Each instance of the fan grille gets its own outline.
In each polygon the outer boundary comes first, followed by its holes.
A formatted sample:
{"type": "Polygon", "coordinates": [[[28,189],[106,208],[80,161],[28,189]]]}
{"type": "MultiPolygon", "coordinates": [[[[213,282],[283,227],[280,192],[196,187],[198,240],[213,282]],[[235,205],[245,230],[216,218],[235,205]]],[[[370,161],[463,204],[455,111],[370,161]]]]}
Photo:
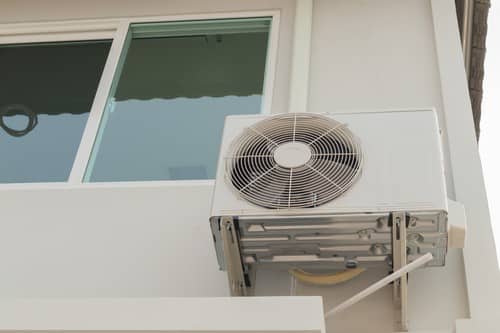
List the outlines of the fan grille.
{"type": "Polygon", "coordinates": [[[274,116],[261,121],[247,128],[233,143],[225,160],[226,172],[230,182],[239,195],[250,202],[259,206],[276,209],[283,208],[302,208],[319,206],[333,200],[350,188],[361,171],[362,159],[362,152],[358,141],[346,125],[324,116],[305,113],[291,113],[274,116]]]}

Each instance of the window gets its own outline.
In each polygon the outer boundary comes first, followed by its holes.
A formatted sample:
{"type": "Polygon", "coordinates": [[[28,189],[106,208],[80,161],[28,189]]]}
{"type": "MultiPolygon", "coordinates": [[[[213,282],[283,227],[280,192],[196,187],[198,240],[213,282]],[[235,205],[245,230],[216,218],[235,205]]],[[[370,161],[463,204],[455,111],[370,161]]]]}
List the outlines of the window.
{"type": "Polygon", "coordinates": [[[266,18],[251,19],[198,21],[131,25],[125,46],[120,57],[120,64],[113,81],[112,87],[85,175],[85,182],[205,179],[214,178],[225,115],[261,113],[261,109],[270,19],[266,18]]]}
{"type": "Polygon", "coordinates": [[[77,152],[108,53],[111,41],[92,41],[90,42],[77,42],[34,44],[0,45],[0,72],[2,76],[0,83],[0,183],[53,182],[67,181],[77,152]]]}
{"type": "Polygon", "coordinates": [[[30,187],[38,183],[43,189],[53,182],[77,185],[85,183],[214,179],[225,116],[268,112],[271,106],[278,36],[279,11],[259,11],[242,18],[242,13],[230,13],[157,17],[143,17],[52,22],[0,24],[0,113],[0,188],[30,187]]]}

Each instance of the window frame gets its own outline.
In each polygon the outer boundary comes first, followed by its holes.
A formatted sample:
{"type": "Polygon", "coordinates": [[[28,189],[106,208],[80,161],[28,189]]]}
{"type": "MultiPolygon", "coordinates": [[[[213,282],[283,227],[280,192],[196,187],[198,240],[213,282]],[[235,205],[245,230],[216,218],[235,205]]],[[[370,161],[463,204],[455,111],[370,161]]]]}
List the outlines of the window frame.
{"type": "Polygon", "coordinates": [[[122,65],[119,60],[125,58],[120,56],[130,41],[129,28],[133,24],[160,22],[169,22],[222,19],[237,19],[267,17],[271,18],[265,68],[261,109],[260,114],[270,114],[272,103],[278,51],[278,45],[280,22],[280,10],[266,10],[264,11],[250,11],[160,16],[128,17],[109,19],[57,21],[36,23],[12,23],[0,24],[0,45],[52,42],[63,42],[107,39],[112,41],[110,49],[96,92],[68,180],[62,182],[12,183],[0,184],[0,190],[20,188],[24,189],[37,188],[45,189],[67,187],[140,187],[145,185],[152,186],[205,185],[214,183],[214,179],[140,181],[84,183],[85,174],[106,108],[108,97],[113,89],[113,80],[122,65]]]}

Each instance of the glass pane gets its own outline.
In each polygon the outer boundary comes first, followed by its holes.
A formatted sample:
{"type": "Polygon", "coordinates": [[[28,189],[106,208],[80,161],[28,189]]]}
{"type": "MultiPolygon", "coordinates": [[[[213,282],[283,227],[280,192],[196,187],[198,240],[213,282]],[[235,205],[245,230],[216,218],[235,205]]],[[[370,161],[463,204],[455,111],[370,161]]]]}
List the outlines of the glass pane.
{"type": "Polygon", "coordinates": [[[42,44],[0,46],[0,72],[2,76],[0,83],[0,183],[47,182],[64,181],[68,179],[107,56],[111,42],[107,41],[90,42],[42,44]]]}
{"type": "Polygon", "coordinates": [[[262,20],[266,25],[253,26],[245,30],[232,19],[233,28],[228,29],[227,21],[209,21],[208,25],[193,27],[184,23],[178,30],[168,24],[168,29],[139,26],[132,27],[132,39],[124,63],[121,75],[107,107],[86,176],[86,181],[128,181],[206,179],[214,178],[224,119],[228,114],[251,114],[260,112],[267,46],[269,20],[262,20]],[[154,38],[146,38],[148,31],[152,31],[154,38]],[[226,23],[222,28],[217,29],[216,23],[226,23]],[[157,37],[161,32],[173,35],[157,37]],[[134,34],[134,27],[141,33],[134,34]]]}

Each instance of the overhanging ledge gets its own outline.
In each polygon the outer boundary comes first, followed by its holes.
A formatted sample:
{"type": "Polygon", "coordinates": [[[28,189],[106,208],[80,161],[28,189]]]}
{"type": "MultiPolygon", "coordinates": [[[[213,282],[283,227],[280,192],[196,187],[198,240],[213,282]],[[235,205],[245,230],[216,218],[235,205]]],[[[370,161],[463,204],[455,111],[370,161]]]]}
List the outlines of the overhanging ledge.
{"type": "Polygon", "coordinates": [[[73,299],[16,299],[0,301],[0,332],[48,332],[52,331],[63,332],[159,332],[238,332],[325,333],[322,297],[267,297],[231,298],[224,298],[117,298],[73,299]]]}

